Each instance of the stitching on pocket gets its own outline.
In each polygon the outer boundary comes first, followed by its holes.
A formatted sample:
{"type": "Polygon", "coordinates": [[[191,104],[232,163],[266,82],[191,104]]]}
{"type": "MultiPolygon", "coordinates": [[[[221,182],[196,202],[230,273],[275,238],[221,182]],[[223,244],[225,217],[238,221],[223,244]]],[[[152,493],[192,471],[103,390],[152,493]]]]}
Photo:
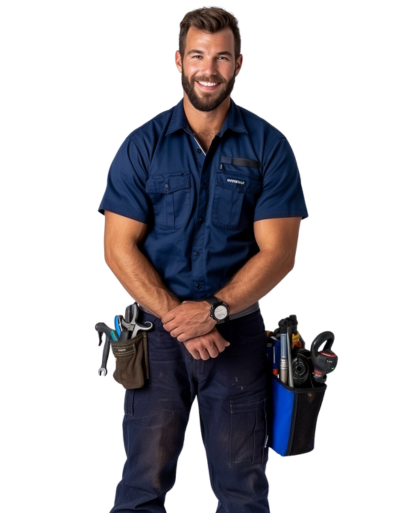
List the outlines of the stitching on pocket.
{"type": "Polygon", "coordinates": [[[230,463],[232,467],[244,466],[263,463],[264,453],[264,447],[266,435],[266,407],[267,395],[259,394],[250,397],[233,399],[230,400],[231,422],[230,445],[230,463]]]}

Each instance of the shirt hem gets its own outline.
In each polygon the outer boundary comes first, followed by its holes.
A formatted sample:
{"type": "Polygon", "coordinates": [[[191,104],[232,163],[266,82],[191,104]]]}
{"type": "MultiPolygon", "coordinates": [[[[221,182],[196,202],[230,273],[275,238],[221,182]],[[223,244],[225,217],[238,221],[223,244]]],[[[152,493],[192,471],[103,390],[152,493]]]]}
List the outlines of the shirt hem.
{"type": "Polygon", "coordinates": [[[104,215],[104,210],[107,210],[122,216],[147,224],[149,222],[148,221],[144,216],[137,213],[129,212],[127,210],[116,207],[115,206],[108,203],[102,203],[98,210],[98,212],[104,215]]]}
{"type": "Polygon", "coordinates": [[[302,217],[302,219],[304,219],[308,217],[308,213],[304,211],[290,211],[292,212],[286,211],[273,211],[275,212],[270,212],[259,214],[258,216],[254,217],[254,222],[260,220],[273,218],[290,217],[302,217]]]}

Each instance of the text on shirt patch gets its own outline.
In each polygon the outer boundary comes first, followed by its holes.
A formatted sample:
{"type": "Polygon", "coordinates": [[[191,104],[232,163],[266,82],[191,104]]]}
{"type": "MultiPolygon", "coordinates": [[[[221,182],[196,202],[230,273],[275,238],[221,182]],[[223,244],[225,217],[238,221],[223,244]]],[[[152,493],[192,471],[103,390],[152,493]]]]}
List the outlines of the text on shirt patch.
{"type": "Polygon", "coordinates": [[[236,183],[239,185],[243,186],[245,183],[245,181],[237,180],[238,179],[227,178],[227,182],[236,183]]]}

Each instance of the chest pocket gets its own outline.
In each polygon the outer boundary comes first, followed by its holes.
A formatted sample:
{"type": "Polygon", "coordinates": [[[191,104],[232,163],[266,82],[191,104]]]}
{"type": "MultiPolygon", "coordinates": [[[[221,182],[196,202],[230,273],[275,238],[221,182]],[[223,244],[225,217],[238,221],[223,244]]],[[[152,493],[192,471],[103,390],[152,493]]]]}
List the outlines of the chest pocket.
{"type": "Polygon", "coordinates": [[[151,177],[146,181],[145,188],[153,205],[155,225],[163,229],[178,229],[184,226],[188,220],[190,213],[191,188],[190,173],[188,172],[163,174],[151,177]]]}
{"type": "Polygon", "coordinates": [[[245,229],[252,223],[257,196],[262,188],[262,183],[258,173],[259,165],[258,161],[242,158],[234,158],[221,156],[221,163],[220,168],[216,173],[215,180],[214,197],[212,207],[212,223],[217,226],[228,229],[245,229]]]}

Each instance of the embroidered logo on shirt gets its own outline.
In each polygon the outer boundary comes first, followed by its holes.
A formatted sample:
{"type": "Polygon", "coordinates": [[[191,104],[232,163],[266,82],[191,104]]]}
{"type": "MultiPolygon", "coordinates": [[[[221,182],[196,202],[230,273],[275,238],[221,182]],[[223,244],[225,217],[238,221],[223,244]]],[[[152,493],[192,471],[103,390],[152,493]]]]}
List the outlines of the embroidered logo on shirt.
{"type": "Polygon", "coordinates": [[[231,178],[227,178],[227,182],[234,183],[236,183],[240,189],[245,183],[245,181],[243,181],[231,178]]]}

